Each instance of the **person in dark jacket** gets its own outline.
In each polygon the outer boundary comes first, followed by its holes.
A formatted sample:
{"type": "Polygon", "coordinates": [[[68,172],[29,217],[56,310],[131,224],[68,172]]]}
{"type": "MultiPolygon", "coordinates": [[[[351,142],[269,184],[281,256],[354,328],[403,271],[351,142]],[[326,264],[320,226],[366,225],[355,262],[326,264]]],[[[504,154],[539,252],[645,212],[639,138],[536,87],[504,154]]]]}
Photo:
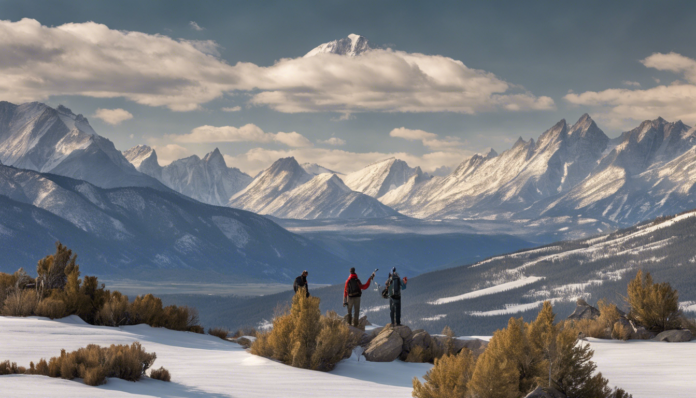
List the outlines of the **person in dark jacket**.
{"type": "Polygon", "coordinates": [[[365,284],[361,283],[355,271],[355,267],[350,269],[350,274],[345,284],[343,300],[343,305],[347,307],[348,313],[347,321],[355,327],[359,326],[360,305],[362,290],[368,289],[374,277],[374,272],[370,277],[365,284]]]}
{"type": "Polygon", "coordinates": [[[407,278],[400,279],[395,267],[394,267],[389,275],[389,277],[385,284],[388,288],[388,294],[390,302],[390,310],[391,326],[401,326],[401,291],[406,289],[407,285],[407,278]]]}
{"type": "Polygon", "coordinates": [[[306,292],[306,297],[310,296],[308,288],[307,275],[308,277],[308,271],[304,270],[302,274],[295,279],[293,287],[295,292],[296,294],[298,290],[298,289],[303,288],[306,292]]]}

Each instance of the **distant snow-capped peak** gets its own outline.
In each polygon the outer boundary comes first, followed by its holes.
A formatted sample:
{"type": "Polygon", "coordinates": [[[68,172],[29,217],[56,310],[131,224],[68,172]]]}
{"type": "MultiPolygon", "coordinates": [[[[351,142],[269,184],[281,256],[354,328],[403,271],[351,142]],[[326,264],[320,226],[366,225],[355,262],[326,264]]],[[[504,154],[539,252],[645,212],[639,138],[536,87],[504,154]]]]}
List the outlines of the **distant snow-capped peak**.
{"type": "Polygon", "coordinates": [[[310,57],[322,53],[329,53],[350,56],[357,56],[372,49],[369,44],[368,40],[364,37],[356,34],[349,34],[346,38],[335,40],[318,46],[306,54],[304,57],[310,57]]]}
{"type": "Polygon", "coordinates": [[[155,151],[150,147],[146,145],[138,145],[123,152],[124,157],[137,169],[139,169],[143,161],[144,161],[154,155],[156,157],[155,151]]]}
{"type": "Polygon", "coordinates": [[[300,166],[308,173],[314,175],[318,175],[326,173],[336,174],[339,175],[343,175],[343,173],[337,172],[322,166],[315,163],[304,163],[300,166]]]}

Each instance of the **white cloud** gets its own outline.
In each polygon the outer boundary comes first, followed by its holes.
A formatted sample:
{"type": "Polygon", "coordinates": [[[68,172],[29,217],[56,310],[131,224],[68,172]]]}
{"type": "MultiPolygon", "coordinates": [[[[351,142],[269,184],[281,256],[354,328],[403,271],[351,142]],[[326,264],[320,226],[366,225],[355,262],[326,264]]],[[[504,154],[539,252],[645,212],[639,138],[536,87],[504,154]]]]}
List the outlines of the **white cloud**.
{"type": "Polygon", "coordinates": [[[94,117],[100,119],[106,123],[113,125],[118,125],[124,121],[132,119],[133,115],[129,112],[123,109],[118,108],[116,109],[106,109],[100,108],[96,110],[94,117]]]}
{"type": "Polygon", "coordinates": [[[163,166],[167,165],[176,160],[193,155],[191,151],[186,148],[179,145],[173,144],[166,145],[153,145],[152,148],[156,151],[158,159],[159,164],[163,166]]]}
{"type": "Polygon", "coordinates": [[[262,129],[254,124],[247,124],[241,127],[225,126],[218,127],[206,125],[194,128],[191,133],[183,135],[171,135],[168,136],[178,142],[185,143],[208,143],[231,142],[245,142],[268,143],[278,142],[291,147],[308,147],[313,145],[307,138],[296,132],[284,133],[286,132],[270,133],[264,132],[262,129]]]}
{"type": "Polygon", "coordinates": [[[189,24],[189,26],[193,29],[197,31],[201,31],[205,29],[201,27],[194,21],[190,21],[189,24]]]}
{"type": "Polygon", "coordinates": [[[641,85],[640,83],[635,81],[630,81],[626,80],[621,83],[624,85],[634,87],[641,87],[641,85]]]}
{"type": "Polygon", "coordinates": [[[647,67],[680,74],[687,82],[677,80],[668,85],[661,85],[647,89],[609,89],[597,92],[591,91],[578,94],[571,93],[563,97],[570,103],[580,105],[601,107],[596,117],[614,127],[627,127],[636,122],[660,116],[673,121],[682,120],[688,123],[696,123],[696,66],[696,60],[674,53],[665,54],[661,53],[656,53],[640,61],[647,67]]]}
{"type": "Polygon", "coordinates": [[[233,107],[223,107],[221,110],[225,112],[236,112],[241,111],[241,106],[235,106],[233,107]]]}
{"type": "Polygon", "coordinates": [[[282,59],[268,67],[242,62],[231,65],[220,59],[217,44],[212,41],[176,40],[166,36],[116,30],[91,22],[66,24],[54,27],[43,26],[36,20],[24,19],[18,22],[0,21],[0,87],[5,99],[17,102],[40,100],[56,95],[78,95],[102,98],[122,97],[147,106],[165,106],[175,111],[190,111],[227,93],[246,92],[251,94],[250,103],[269,107],[281,112],[335,112],[346,116],[358,112],[446,112],[473,113],[493,111],[521,111],[554,109],[554,101],[548,97],[538,97],[485,71],[470,68],[460,61],[437,55],[428,55],[383,49],[373,50],[356,57],[347,57],[334,54],[319,54],[308,58],[282,59]]]}
{"type": "Polygon", "coordinates": [[[393,129],[390,133],[390,137],[394,137],[401,138],[412,141],[421,141],[424,146],[434,150],[446,150],[455,149],[463,144],[457,137],[447,137],[444,139],[439,139],[437,134],[432,133],[421,130],[416,130],[408,129],[403,127],[393,129]]]}
{"type": "Polygon", "coordinates": [[[319,143],[325,144],[333,146],[342,146],[346,144],[346,141],[340,138],[336,137],[331,137],[331,138],[324,140],[319,140],[319,143]]]}
{"type": "Polygon", "coordinates": [[[426,172],[432,172],[443,166],[454,168],[473,152],[465,151],[456,152],[450,151],[433,152],[420,156],[402,152],[367,152],[363,153],[334,149],[309,147],[307,148],[297,148],[285,150],[275,150],[260,148],[256,148],[236,156],[224,155],[229,167],[237,167],[252,175],[266,168],[279,158],[293,156],[301,163],[316,163],[333,170],[345,173],[349,173],[360,169],[370,164],[387,158],[394,157],[404,160],[412,167],[419,166],[426,172]]]}

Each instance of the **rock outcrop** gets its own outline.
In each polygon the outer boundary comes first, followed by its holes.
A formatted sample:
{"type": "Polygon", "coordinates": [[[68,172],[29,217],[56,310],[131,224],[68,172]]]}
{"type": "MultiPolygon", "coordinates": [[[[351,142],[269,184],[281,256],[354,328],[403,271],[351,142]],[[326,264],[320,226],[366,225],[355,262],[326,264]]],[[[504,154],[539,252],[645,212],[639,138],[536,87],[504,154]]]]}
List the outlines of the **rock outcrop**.
{"type": "Polygon", "coordinates": [[[577,300],[577,305],[575,311],[567,318],[572,320],[591,319],[595,319],[600,316],[600,312],[597,308],[593,307],[587,303],[584,299],[581,298],[577,300]]]}
{"type": "Polygon", "coordinates": [[[404,336],[407,337],[411,334],[410,328],[404,326],[394,328],[390,327],[382,329],[380,333],[370,342],[364,353],[364,355],[368,361],[377,362],[390,362],[396,360],[400,355],[403,349],[404,341],[404,336]]]}
{"type": "Polygon", "coordinates": [[[670,330],[659,333],[653,340],[657,341],[666,342],[687,342],[692,340],[693,336],[691,331],[687,329],[681,330],[670,330]]]}

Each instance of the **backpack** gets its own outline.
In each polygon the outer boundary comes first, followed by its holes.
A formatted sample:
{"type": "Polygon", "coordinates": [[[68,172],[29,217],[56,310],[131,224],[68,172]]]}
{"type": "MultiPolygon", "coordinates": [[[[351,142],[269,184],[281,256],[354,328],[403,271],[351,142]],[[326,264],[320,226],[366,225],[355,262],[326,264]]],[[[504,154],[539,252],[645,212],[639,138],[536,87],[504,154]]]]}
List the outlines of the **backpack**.
{"type": "Polygon", "coordinates": [[[353,278],[348,281],[348,297],[360,297],[362,293],[359,284],[360,283],[358,279],[359,278],[353,278]]]}
{"type": "Polygon", "coordinates": [[[392,289],[392,296],[390,297],[394,298],[399,299],[401,295],[401,282],[399,278],[398,274],[394,273],[390,282],[394,284],[394,285],[392,289]]]}
{"type": "Polygon", "coordinates": [[[381,295],[384,299],[388,299],[389,297],[388,289],[388,285],[387,284],[383,290],[382,289],[381,295]]]}

